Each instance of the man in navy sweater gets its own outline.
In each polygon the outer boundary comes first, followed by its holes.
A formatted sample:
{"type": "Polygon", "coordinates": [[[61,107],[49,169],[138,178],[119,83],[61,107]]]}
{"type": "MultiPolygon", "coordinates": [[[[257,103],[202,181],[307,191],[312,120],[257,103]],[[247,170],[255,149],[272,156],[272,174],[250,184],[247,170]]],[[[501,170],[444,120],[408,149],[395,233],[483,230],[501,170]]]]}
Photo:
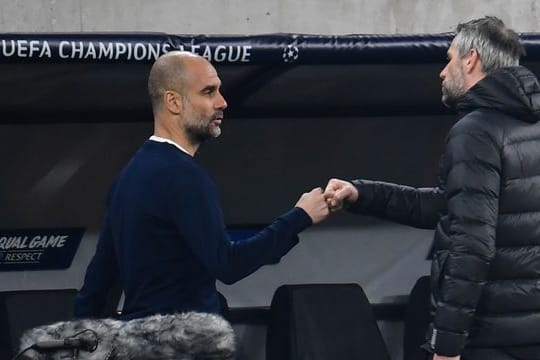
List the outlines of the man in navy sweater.
{"type": "Polygon", "coordinates": [[[265,264],[275,264],[298,242],[298,232],[328,217],[329,211],[321,188],[317,188],[301,196],[294,208],[277,218],[273,223],[251,238],[235,243],[228,238],[216,188],[209,175],[192,159],[202,141],[220,136],[220,127],[227,104],[220,92],[221,82],[214,67],[204,58],[187,52],[171,52],[158,58],[150,71],[148,86],[154,114],[154,134],[141,147],[123,170],[111,188],[107,202],[107,213],[95,254],[88,267],[82,288],[75,301],[75,317],[103,317],[108,292],[118,279],[125,295],[122,319],[132,319],[150,315],[190,311],[220,313],[220,308],[215,279],[231,284],[249,275],[265,264]]]}

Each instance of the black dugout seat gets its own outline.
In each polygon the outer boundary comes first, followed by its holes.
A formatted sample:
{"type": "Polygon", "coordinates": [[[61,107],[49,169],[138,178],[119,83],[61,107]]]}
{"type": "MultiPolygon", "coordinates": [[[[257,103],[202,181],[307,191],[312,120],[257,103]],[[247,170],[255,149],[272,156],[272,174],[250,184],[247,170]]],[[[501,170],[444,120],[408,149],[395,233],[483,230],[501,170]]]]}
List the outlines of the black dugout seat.
{"type": "Polygon", "coordinates": [[[390,360],[388,352],[375,319],[371,306],[362,288],[356,284],[315,284],[311,285],[284,285],[277,289],[272,300],[266,347],[266,360],[333,360],[337,359],[390,360]]]}

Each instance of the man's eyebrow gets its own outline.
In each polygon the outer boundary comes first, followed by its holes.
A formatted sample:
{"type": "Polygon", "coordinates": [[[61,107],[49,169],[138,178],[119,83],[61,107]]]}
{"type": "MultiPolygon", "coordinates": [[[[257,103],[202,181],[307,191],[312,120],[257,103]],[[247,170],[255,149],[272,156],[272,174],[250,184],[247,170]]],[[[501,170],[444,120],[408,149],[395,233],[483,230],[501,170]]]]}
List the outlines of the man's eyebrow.
{"type": "Polygon", "coordinates": [[[207,90],[213,91],[217,89],[218,87],[218,85],[208,85],[204,87],[201,91],[209,91],[207,90]]]}

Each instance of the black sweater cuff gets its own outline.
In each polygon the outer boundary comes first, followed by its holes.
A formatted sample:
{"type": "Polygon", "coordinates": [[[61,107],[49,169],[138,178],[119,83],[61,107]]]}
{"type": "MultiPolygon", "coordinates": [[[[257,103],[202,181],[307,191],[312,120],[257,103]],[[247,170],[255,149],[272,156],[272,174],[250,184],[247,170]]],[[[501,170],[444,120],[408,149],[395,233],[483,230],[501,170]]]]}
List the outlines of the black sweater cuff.
{"type": "Polygon", "coordinates": [[[313,224],[311,217],[301,208],[295,207],[290,210],[284,214],[279,217],[283,219],[289,223],[291,227],[293,233],[298,234],[313,224]]]}

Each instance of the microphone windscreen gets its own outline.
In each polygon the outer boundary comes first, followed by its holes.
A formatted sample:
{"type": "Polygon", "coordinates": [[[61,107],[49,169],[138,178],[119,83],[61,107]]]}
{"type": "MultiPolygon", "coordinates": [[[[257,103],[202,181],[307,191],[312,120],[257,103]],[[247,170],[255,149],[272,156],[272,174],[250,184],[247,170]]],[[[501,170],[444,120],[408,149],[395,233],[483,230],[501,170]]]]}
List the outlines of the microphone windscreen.
{"type": "MultiPolygon", "coordinates": [[[[86,319],[63,322],[37,327],[26,332],[21,339],[20,349],[24,349],[38,342],[53,340],[60,340],[71,337],[75,334],[86,329],[94,330],[100,339],[96,350],[90,353],[81,351],[77,358],[81,360],[101,360],[105,359],[128,360],[167,360],[234,360],[235,346],[234,333],[229,323],[218,315],[211,314],[190,312],[186,313],[166,315],[158,315],[127,321],[108,319],[86,319]]],[[[51,359],[65,359],[66,351],[61,351],[56,354],[47,354],[47,357],[31,350],[27,356],[32,359],[38,360],[51,359]]],[[[90,337],[94,335],[86,332],[78,336],[90,337]]]]}
{"type": "Polygon", "coordinates": [[[125,326],[119,329],[117,341],[120,349],[126,349],[128,359],[138,360],[151,359],[179,359],[179,355],[183,355],[183,359],[212,360],[217,359],[230,360],[234,359],[235,342],[233,330],[227,321],[217,315],[191,312],[173,316],[165,315],[160,315],[128,321],[125,326]]]}

